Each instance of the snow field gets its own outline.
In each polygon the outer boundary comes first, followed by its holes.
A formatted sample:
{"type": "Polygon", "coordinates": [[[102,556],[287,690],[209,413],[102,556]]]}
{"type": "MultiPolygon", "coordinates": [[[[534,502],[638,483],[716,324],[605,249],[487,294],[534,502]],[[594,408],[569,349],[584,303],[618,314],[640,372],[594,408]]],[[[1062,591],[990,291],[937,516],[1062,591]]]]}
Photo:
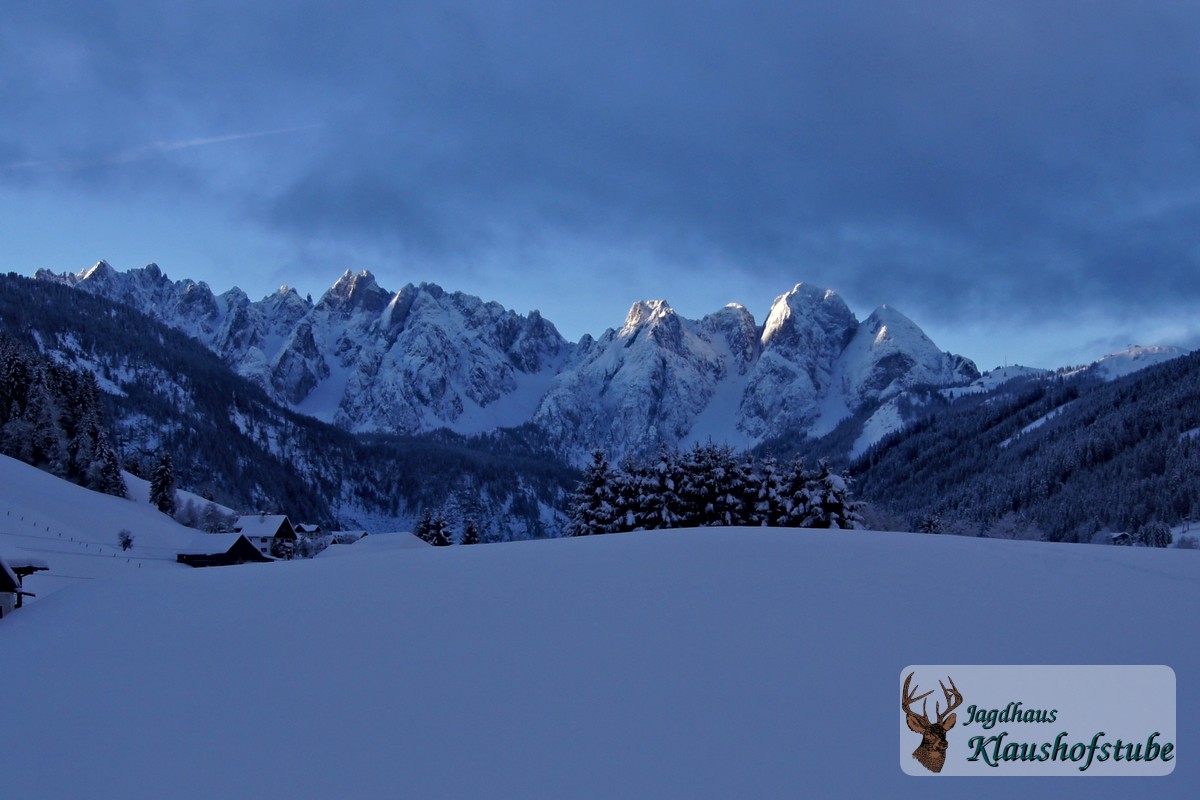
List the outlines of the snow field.
{"type": "Polygon", "coordinates": [[[1194,621],[1200,608],[1200,560],[1193,552],[1042,544],[891,533],[750,529],[703,529],[453,548],[392,549],[335,559],[159,573],[81,584],[39,601],[0,623],[0,666],[11,725],[0,728],[7,791],[19,797],[605,798],[926,797],[1194,796],[1200,772],[1188,754],[1200,698],[1190,677],[1200,670],[1194,621]],[[900,671],[912,663],[1167,664],[1179,675],[1179,758],[1173,775],[1155,779],[1039,780],[914,778],[899,771],[896,740],[900,671]]]}

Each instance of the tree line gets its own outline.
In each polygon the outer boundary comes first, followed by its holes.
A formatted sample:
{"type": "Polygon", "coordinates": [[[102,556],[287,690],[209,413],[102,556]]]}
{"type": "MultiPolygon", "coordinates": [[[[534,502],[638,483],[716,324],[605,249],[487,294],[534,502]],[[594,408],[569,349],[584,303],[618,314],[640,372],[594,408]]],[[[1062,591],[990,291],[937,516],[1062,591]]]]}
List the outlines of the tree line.
{"type": "Polygon", "coordinates": [[[850,529],[862,525],[862,504],[852,499],[846,477],[833,471],[827,460],[821,460],[816,471],[808,469],[798,457],[781,466],[771,455],[756,459],[748,454],[736,454],[731,446],[707,443],[682,451],[663,447],[654,461],[627,461],[617,468],[611,467],[603,451],[595,451],[590,465],[572,498],[565,535],[578,536],[645,530],[713,526],[765,526],[850,529]]]}

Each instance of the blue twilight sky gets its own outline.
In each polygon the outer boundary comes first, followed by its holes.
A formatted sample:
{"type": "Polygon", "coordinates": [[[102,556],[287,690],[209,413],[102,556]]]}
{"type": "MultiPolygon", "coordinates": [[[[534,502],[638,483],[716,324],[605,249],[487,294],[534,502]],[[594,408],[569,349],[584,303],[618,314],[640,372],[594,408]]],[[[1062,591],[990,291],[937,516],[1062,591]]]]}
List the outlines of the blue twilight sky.
{"type": "Polygon", "coordinates": [[[526,312],[537,307],[571,339],[619,325],[634,299],[666,298],[683,314],[696,318],[729,302],[743,302],[761,322],[773,298],[801,280],[837,290],[861,318],[883,302],[908,314],[942,346],[993,367],[1005,360],[1041,366],[1081,362],[1133,343],[1200,344],[1200,3],[1108,0],[732,1],[703,0],[273,1],[0,0],[0,269],[28,274],[41,267],[77,271],[104,257],[120,270],[157,262],[170,277],[204,280],[218,293],[236,285],[259,298],[285,283],[318,297],[346,269],[371,269],[385,289],[428,280],[526,312]]]}

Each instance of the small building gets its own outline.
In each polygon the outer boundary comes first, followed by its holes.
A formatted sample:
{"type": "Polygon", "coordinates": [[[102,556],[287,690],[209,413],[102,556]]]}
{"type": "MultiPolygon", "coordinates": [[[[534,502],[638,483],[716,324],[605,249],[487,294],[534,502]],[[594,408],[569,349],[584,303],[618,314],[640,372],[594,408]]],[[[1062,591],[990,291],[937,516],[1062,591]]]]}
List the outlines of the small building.
{"type": "Polygon", "coordinates": [[[15,609],[21,592],[20,581],[4,561],[0,558],[0,620],[15,609]]]}
{"type": "Polygon", "coordinates": [[[319,536],[322,532],[322,527],[318,524],[297,523],[294,527],[295,532],[299,535],[306,535],[312,537],[319,536]]]}
{"type": "Polygon", "coordinates": [[[275,560],[262,553],[245,535],[238,533],[199,534],[177,553],[177,561],[194,567],[227,566],[248,563],[261,563],[275,560]]]}
{"type": "Polygon", "coordinates": [[[296,531],[286,515],[273,515],[259,514],[239,517],[234,526],[235,531],[245,536],[264,556],[289,557],[295,548],[297,537],[296,531]]]}
{"type": "Polygon", "coordinates": [[[0,618],[23,605],[23,598],[36,596],[31,592],[25,591],[23,587],[23,579],[36,572],[48,570],[48,565],[40,559],[26,559],[0,558],[0,618]]]}
{"type": "Polygon", "coordinates": [[[1121,546],[1131,546],[1133,543],[1133,539],[1130,533],[1126,532],[1117,532],[1109,534],[1109,540],[1111,544],[1121,546]]]}

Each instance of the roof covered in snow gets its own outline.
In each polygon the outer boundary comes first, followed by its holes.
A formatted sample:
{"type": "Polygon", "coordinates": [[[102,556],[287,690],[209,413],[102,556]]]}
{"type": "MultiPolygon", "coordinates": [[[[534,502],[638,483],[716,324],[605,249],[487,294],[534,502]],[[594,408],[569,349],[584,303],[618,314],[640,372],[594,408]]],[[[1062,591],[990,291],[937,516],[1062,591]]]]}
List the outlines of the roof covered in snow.
{"type": "Polygon", "coordinates": [[[245,538],[243,533],[206,533],[198,535],[178,549],[179,553],[189,555],[205,555],[229,552],[239,539],[245,538]]]}
{"type": "Polygon", "coordinates": [[[235,530],[249,537],[274,537],[281,534],[287,537],[294,537],[295,533],[292,525],[286,515],[259,515],[240,516],[234,526],[235,530]]]}

